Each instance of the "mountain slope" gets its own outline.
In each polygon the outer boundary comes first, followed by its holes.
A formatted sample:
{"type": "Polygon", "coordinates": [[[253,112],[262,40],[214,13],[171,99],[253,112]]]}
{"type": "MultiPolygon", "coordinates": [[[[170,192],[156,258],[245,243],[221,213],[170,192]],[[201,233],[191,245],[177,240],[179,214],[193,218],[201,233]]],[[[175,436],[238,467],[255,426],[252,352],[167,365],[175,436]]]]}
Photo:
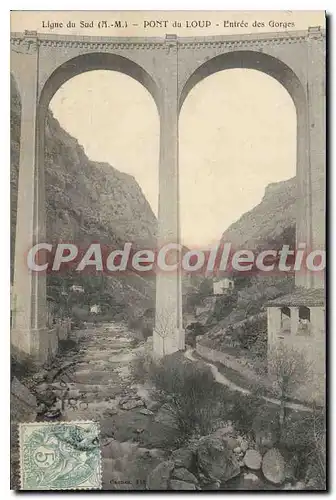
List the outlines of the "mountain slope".
{"type": "Polygon", "coordinates": [[[155,246],[156,219],[138,184],[132,176],[121,172],[106,163],[101,163],[90,161],[77,141],[61,128],[57,120],[49,112],[46,123],[46,191],[48,220],[47,225],[47,237],[48,241],[73,238],[78,239],[82,244],[92,242],[96,237],[102,243],[108,244],[129,241],[141,246],[155,246]]]}
{"type": "Polygon", "coordinates": [[[295,242],[295,205],[297,196],[296,191],[296,177],[288,180],[270,184],[266,188],[264,196],[260,204],[244,214],[241,218],[230,226],[223,234],[221,240],[223,242],[231,242],[233,248],[244,248],[252,250],[263,247],[270,241],[281,241],[283,238],[283,244],[295,242]]]}

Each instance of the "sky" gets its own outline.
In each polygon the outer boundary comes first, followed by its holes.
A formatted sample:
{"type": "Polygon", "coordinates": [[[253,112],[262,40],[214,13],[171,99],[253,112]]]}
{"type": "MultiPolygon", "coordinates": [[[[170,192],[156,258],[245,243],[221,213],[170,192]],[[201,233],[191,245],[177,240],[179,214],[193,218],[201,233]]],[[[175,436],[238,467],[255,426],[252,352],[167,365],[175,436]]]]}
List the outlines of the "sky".
{"type": "MultiPolygon", "coordinates": [[[[296,151],[296,115],[294,105],[288,93],[276,80],[258,71],[242,69],[232,69],[219,72],[204,79],[193,88],[184,103],[180,114],[179,131],[180,205],[182,242],[188,246],[204,247],[218,241],[228,226],[261,201],[266,186],[270,183],[290,178],[295,175],[296,151]]],[[[157,215],[158,191],[159,120],[155,104],[150,94],[140,83],[125,75],[112,71],[91,71],[77,76],[65,83],[54,96],[50,104],[52,111],[62,126],[82,144],[88,157],[93,160],[108,162],[114,167],[135,177],[153,210],[157,215]]]]}

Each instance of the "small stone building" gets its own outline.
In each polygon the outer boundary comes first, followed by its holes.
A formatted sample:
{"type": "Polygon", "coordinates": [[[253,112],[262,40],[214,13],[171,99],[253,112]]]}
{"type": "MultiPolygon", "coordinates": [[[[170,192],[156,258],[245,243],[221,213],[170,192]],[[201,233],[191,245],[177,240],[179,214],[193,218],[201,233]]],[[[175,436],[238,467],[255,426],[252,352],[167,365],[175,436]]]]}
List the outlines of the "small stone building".
{"type": "Polygon", "coordinates": [[[310,367],[311,372],[307,378],[307,386],[301,387],[296,396],[302,399],[310,401],[315,400],[318,404],[322,404],[324,400],[326,367],[325,360],[325,348],[326,344],[325,331],[325,304],[324,289],[318,289],[296,288],[293,293],[277,298],[267,303],[268,343],[269,349],[278,343],[283,342],[287,345],[305,353],[305,356],[310,367]]]}
{"type": "Polygon", "coordinates": [[[226,293],[229,291],[234,289],[234,280],[230,278],[226,277],[213,282],[213,294],[216,295],[221,295],[226,293]]]}
{"type": "Polygon", "coordinates": [[[97,304],[95,304],[90,307],[90,313],[93,314],[97,314],[101,313],[101,306],[97,304]]]}
{"type": "Polygon", "coordinates": [[[75,285],[75,284],[71,286],[70,289],[72,292],[83,293],[84,293],[84,290],[83,286],[79,285],[75,285]]]}

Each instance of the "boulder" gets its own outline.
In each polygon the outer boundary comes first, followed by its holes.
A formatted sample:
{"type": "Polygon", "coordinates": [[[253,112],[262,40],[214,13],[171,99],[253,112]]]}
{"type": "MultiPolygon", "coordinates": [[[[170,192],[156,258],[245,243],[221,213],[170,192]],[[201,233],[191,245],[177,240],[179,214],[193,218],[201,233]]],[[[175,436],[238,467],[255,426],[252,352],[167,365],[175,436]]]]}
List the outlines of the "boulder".
{"type": "Polygon", "coordinates": [[[20,400],[26,405],[32,408],[35,412],[37,405],[37,400],[33,393],[32,393],[28,387],[23,384],[15,377],[13,377],[11,384],[11,394],[20,400]]]}
{"type": "Polygon", "coordinates": [[[142,400],[138,399],[137,400],[133,399],[134,400],[129,400],[124,403],[120,405],[123,410],[130,410],[135,409],[135,408],[144,406],[144,402],[142,400]]]}
{"type": "Polygon", "coordinates": [[[228,424],[228,425],[225,426],[217,429],[213,434],[214,435],[221,439],[227,437],[232,436],[234,432],[233,426],[228,424]]]}
{"type": "Polygon", "coordinates": [[[155,411],[159,409],[161,405],[159,402],[155,401],[150,401],[150,400],[146,402],[146,406],[148,410],[153,411],[155,411]]]}
{"type": "Polygon", "coordinates": [[[196,484],[198,483],[198,481],[196,477],[188,470],[184,468],[178,468],[173,470],[172,478],[181,480],[186,482],[190,482],[196,484]]]}
{"type": "Polygon", "coordinates": [[[153,415],[154,413],[150,410],[146,408],[142,409],[138,412],[144,415],[153,415]]]}
{"type": "Polygon", "coordinates": [[[148,490],[168,490],[168,483],[171,473],[174,468],[174,462],[170,461],[164,461],[166,462],[161,462],[158,466],[153,469],[148,476],[146,484],[148,490]]]}
{"type": "Polygon", "coordinates": [[[259,478],[256,474],[252,473],[244,473],[242,479],[239,489],[246,490],[256,490],[260,489],[261,485],[261,482],[259,478]]]}
{"type": "Polygon", "coordinates": [[[13,424],[17,422],[26,422],[35,421],[37,414],[37,410],[28,405],[24,403],[18,398],[12,394],[10,396],[10,409],[11,421],[13,424]]]}
{"type": "Polygon", "coordinates": [[[271,448],[273,449],[268,450],[264,456],[262,462],[262,471],[266,479],[272,483],[278,485],[284,482],[285,478],[285,461],[279,450],[275,448],[271,448]]]}
{"type": "Polygon", "coordinates": [[[195,484],[179,480],[173,479],[171,480],[170,481],[170,489],[173,490],[181,491],[182,490],[195,490],[197,489],[195,484]]]}
{"type": "Polygon", "coordinates": [[[251,481],[253,483],[258,483],[260,480],[258,476],[256,474],[252,473],[245,473],[244,476],[244,480],[249,481],[251,481]]]}
{"type": "Polygon", "coordinates": [[[197,461],[199,469],[209,478],[223,482],[227,481],[240,473],[240,468],[237,459],[228,445],[226,441],[221,441],[214,435],[209,435],[200,439],[197,449],[197,461]]]}
{"type": "Polygon", "coordinates": [[[201,472],[199,472],[198,475],[199,482],[201,485],[201,490],[211,490],[209,491],[215,490],[219,490],[221,486],[221,482],[218,480],[214,480],[206,476],[201,472]]]}
{"type": "Polygon", "coordinates": [[[174,462],[176,467],[180,467],[188,469],[190,469],[193,467],[194,459],[194,453],[190,450],[186,448],[181,448],[172,452],[171,458],[174,462]]]}
{"type": "Polygon", "coordinates": [[[10,405],[10,409],[11,423],[13,424],[17,422],[31,422],[35,421],[37,414],[38,409],[36,397],[31,393],[29,389],[25,386],[15,377],[14,377],[11,384],[10,405]]]}
{"type": "Polygon", "coordinates": [[[262,461],[262,457],[261,455],[258,451],[254,450],[247,450],[244,457],[244,463],[249,469],[254,470],[259,470],[261,466],[262,461]]]}

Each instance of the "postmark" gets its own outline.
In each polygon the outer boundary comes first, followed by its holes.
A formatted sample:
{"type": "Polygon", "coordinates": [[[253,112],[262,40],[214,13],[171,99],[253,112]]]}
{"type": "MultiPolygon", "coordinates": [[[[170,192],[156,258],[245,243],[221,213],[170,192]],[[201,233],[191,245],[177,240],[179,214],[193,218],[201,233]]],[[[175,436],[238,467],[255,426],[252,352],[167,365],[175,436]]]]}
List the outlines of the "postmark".
{"type": "Polygon", "coordinates": [[[20,455],[21,481],[21,489],[26,490],[101,489],[101,458],[99,438],[99,423],[91,421],[74,421],[72,422],[44,423],[24,423],[19,425],[20,455]]]}

